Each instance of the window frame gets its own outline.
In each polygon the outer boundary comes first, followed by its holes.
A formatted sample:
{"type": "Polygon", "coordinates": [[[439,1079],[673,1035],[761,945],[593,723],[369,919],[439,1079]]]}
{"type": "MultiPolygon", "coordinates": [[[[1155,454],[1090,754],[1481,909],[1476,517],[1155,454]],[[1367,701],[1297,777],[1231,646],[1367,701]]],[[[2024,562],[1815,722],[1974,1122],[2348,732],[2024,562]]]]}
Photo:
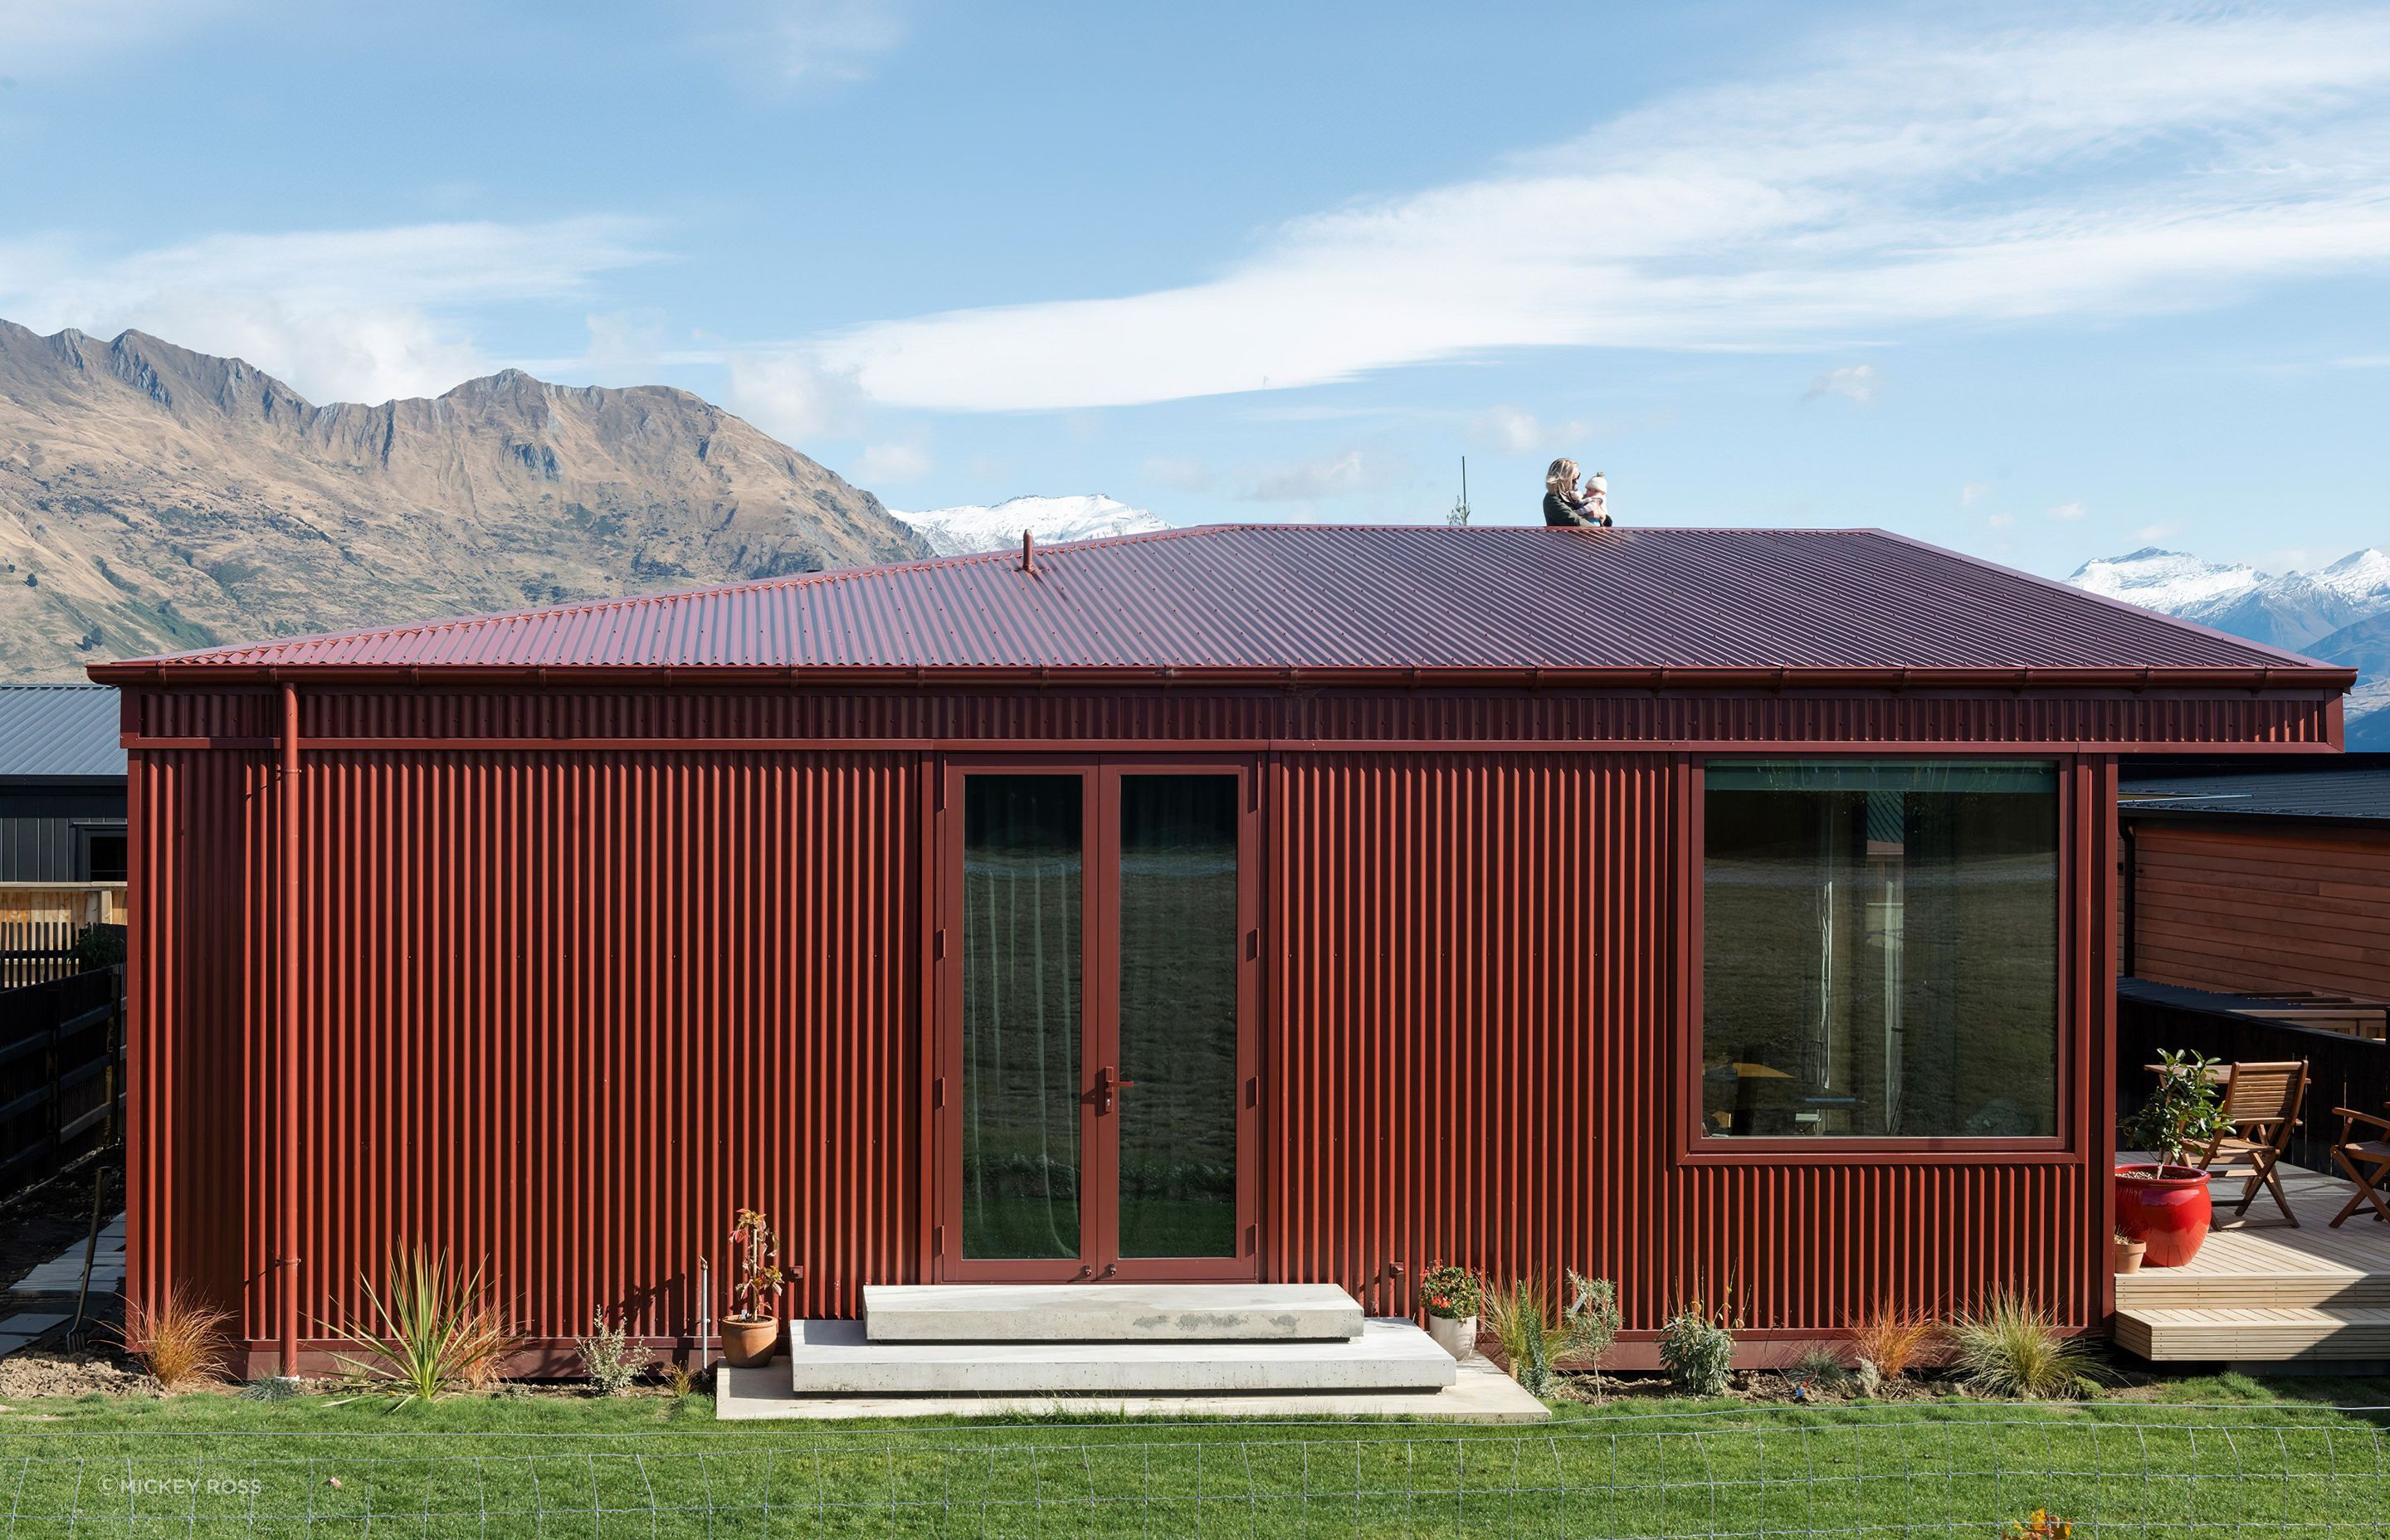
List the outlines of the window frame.
{"type": "Polygon", "coordinates": [[[74,883],[122,887],[129,881],[131,853],[128,821],[121,819],[79,819],[72,822],[73,844],[71,858],[74,883]],[[125,841],[126,875],[121,878],[106,879],[94,876],[93,849],[96,840],[117,837],[125,841]]]}
{"type": "Polygon", "coordinates": [[[2079,882],[2083,833],[2076,826],[2085,792],[2078,784],[2082,756],[2002,750],[1998,746],[1944,751],[1885,747],[1849,750],[1757,745],[1746,751],[1689,755],[1680,763],[1678,924],[1676,1156],[1681,1165],[1828,1165],[2075,1162],[2083,1136],[2075,1094],[2088,1068],[2077,1062],[2085,1039],[2077,998],[2089,960],[2078,941],[2090,918],[2079,882]],[[1706,771],[1711,763],[1887,762],[2048,763],[2055,773],[2056,871],[2055,1134],[2044,1136],[1721,1136],[1709,1131],[1704,1115],[1703,1070],[1705,955],[1706,771]]]}

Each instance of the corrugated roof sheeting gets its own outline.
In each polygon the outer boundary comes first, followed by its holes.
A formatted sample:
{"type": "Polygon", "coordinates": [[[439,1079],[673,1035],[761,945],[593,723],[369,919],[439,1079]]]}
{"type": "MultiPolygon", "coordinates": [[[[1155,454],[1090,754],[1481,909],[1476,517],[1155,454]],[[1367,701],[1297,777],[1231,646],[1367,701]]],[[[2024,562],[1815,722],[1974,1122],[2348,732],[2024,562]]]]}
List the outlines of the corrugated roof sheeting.
{"type": "Polygon", "coordinates": [[[2312,769],[2285,770],[2269,766],[2260,771],[2127,778],[2120,787],[2120,810],[2127,817],[2216,815],[2390,823],[2390,754],[2362,754],[2336,757],[2312,769]]]}
{"type": "Polygon", "coordinates": [[[124,776],[127,754],[121,744],[120,704],[117,689],[105,685],[59,685],[0,686],[0,777],[124,776]]]}
{"type": "Polygon", "coordinates": [[[1045,548],[1024,572],[1018,550],[563,608],[183,654],[176,661],[270,667],[661,667],[1180,669],[2297,669],[2308,661],[1879,532],[1231,524],[1045,548]]]}

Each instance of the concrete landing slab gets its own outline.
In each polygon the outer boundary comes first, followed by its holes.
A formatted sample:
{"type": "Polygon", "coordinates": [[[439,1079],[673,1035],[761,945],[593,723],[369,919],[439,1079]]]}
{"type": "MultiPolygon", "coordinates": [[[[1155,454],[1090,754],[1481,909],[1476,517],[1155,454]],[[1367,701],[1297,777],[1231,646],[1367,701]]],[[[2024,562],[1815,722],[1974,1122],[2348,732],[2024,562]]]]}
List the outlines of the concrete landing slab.
{"type": "Polygon", "coordinates": [[[1335,1285],[1103,1283],[1076,1285],[1005,1285],[866,1286],[862,1294],[868,1340],[875,1342],[1319,1341],[1357,1338],[1363,1330],[1363,1312],[1356,1299],[1335,1285]]]}
{"type": "Polygon", "coordinates": [[[834,1421],[871,1418],[985,1418],[1015,1420],[1060,1415],[1179,1419],[1208,1418],[1359,1419],[1419,1419],[1446,1422],[1526,1424],[1547,1421],[1549,1409],[1479,1354],[1458,1363],[1453,1384],[1430,1392],[1272,1393],[1111,1396],[799,1396],[790,1393],[790,1368],[781,1360],[756,1369],[718,1369],[714,1389],[717,1419],[834,1421]]]}
{"type": "Polygon", "coordinates": [[[790,1389],[794,1395],[924,1394],[982,1396],[1433,1391],[1455,1383],[1455,1361],[1408,1319],[1369,1319],[1358,1338],[1323,1341],[889,1342],[869,1341],[858,1321],[814,1320],[790,1322],[790,1389]]]}

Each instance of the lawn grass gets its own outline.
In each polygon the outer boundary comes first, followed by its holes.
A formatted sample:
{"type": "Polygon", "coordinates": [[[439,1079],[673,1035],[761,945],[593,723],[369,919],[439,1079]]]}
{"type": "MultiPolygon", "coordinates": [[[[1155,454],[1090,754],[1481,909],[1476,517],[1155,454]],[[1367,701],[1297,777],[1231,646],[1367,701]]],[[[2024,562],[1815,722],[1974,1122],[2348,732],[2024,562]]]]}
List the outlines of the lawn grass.
{"type": "Polygon", "coordinates": [[[37,1402],[0,1415],[0,1484],[16,1536],[300,1535],[532,1536],[867,1534],[1659,1535],[1997,1535],[2001,1523],[2042,1505],[2078,1521],[2077,1535],[2381,1534],[2390,1508],[2389,1419],[2330,1405],[2367,1396],[2367,1383],[2221,1379],[2174,1382],[2160,1398],[2058,1406],[1940,1400],[1812,1407],[1638,1401],[1561,1407],[1553,1424],[1530,1429],[1407,1423],[1136,1422],[1057,1418],[1006,1425],[939,1422],[718,1425],[707,1399],[463,1398],[392,1412],[381,1402],[250,1402],[225,1395],[37,1402]]]}

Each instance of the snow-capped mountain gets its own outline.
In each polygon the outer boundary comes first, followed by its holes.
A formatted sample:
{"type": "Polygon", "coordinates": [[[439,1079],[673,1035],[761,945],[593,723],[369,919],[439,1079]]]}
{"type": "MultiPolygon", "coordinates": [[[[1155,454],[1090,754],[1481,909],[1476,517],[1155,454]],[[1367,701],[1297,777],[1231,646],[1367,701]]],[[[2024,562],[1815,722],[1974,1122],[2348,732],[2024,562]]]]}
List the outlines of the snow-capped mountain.
{"type": "Polygon", "coordinates": [[[2359,671],[2361,677],[2344,706],[2348,748],[2390,750],[2390,556],[2373,547],[2355,552],[2312,572],[2265,573],[2244,565],[2226,566],[2183,553],[2148,547],[2126,556],[2087,562],[2065,581],[2076,587],[2359,671]]]}
{"type": "Polygon", "coordinates": [[[2066,580],[2076,587],[2292,650],[2307,650],[2338,630],[2390,606],[2390,558],[2372,548],[2356,552],[2316,572],[2265,573],[2248,566],[2214,563],[2185,553],[2146,547],[2128,555],[2087,562],[2066,580]]]}
{"type": "Polygon", "coordinates": [[[939,556],[957,555],[994,550],[1019,544],[1025,529],[1039,542],[1060,543],[1158,531],[1172,527],[1158,516],[1099,494],[1064,496],[1018,496],[993,506],[963,506],[915,512],[889,509],[893,517],[914,527],[939,556]]]}

